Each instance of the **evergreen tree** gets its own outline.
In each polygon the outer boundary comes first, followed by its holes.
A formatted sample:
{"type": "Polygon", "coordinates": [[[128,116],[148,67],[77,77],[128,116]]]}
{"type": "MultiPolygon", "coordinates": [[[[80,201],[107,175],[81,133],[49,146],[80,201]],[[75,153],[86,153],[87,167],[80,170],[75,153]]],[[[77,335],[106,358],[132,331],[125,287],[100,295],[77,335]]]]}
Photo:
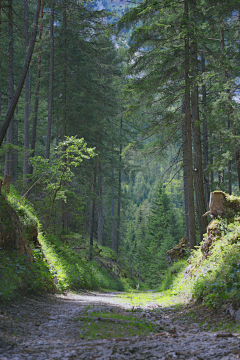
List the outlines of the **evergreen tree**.
{"type": "Polygon", "coordinates": [[[162,184],[160,184],[158,188],[150,209],[150,214],[148,218],[148,242],[149,240],[148,249],[149,253],[148,276],[147,280],[151,287],[159,284],[161,280],[161,276],[167,268],[166,256],[166,252],[177,244],[181,237],[181,230],[179,221],[168,196],[162,184]]]}

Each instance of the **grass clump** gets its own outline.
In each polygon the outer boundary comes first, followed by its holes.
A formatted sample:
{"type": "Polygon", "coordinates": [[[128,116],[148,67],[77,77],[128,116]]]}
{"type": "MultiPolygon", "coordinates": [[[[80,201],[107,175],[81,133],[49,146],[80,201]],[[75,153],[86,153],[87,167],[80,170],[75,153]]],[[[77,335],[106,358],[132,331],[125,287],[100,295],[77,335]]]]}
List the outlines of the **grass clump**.
{"type": "Polygon", "coordinates": [[[149,334],[158,332],[157,328],[152,324],[144,320],[140,320],[132,316],[130,316],[113,312],[110,313],[106,312],[92,312],[91,315],[79,317],[77,320],[81,323],[80,338],[96,339],[130,337],[138,335],[139,336],[144,336],[149,334]]]}

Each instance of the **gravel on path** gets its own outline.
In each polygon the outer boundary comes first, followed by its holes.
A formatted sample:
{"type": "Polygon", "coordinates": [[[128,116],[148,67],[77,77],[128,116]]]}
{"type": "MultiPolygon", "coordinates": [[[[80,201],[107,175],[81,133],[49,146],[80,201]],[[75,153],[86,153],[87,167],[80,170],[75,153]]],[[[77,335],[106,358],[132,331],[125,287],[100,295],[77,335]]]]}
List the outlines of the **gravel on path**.
{"type": "Polygon", "coordinates": [[[138,336],[122,338],[92,340],[81,339],[81,324],[75,319],[92,307],[96,310],[112,311],[113,309],[120,312],[130,308],[131,304],[125,304],[119,301],[116,293],[86,293],[74,294],[70,293],[65,296],[61,295],[33,298],[24,297],[19,301],[0,305],[0,360],[56,360],[85,359],[100,359],[104,360],[113,359],[160,359],[164,360],[173,359],[204,360],[214,359],[231,360],[240,359],[240,334],[233,334],[229,332],[218,332],[202,331],[196,323],[189,326],[181,325],[181,320],[173,324],[168,309],[157,307],[152,313],[146,306],[142,306],[142,312],[137,316],[143,316],[159,326],[159,333],[146,336],[138,336]]]}

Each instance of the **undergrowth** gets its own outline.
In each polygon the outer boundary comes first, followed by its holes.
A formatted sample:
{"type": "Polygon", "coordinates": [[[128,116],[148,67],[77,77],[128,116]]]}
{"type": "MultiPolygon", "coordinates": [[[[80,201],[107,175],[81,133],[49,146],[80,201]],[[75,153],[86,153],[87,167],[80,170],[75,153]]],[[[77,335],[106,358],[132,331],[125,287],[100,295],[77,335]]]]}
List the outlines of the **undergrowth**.
{"type": "Polygon", "coordinates": [[[193,251],[190,260],[189,258],[190,265],[187,272],[182,261],[176,262],[173,266],[169,268],[160,291],[170,289],[165,292],[176,296],[176,301],[183,297],[187,302],[192,299],[199,300],[204,304],[212,308],[219,307],[226,303],[232,303],[237,309],[240,305],[240,225],[238,219],[232,223],[228,224],[222,219],[216,221],[216,225],[221,231],[221,235],[216,241],[211,249],[210,254],[206,259],[202,260],[202,253],[199,246],[193,251]],[[176,269],[177,273],[174,277],[173,271],[176,269]]]}
{"type": "Polygon", "coordinates": [[[33,250],[34,262],[28,263],[26,254],[20,255],[14,250],[8,251],[0,249],[0,300],[10,300],[23,293],[30,292],[35,294],[39,294],[45,292],[55,291],[55,287],[53,281],[52,282],[53,275],[47,263],[43,258],[41,252],[37,249],[33,250]]]}
{"type": "MultiPolygon", "coordinates": [[[[125,289],[124,281],[116,276],[111,275],[109,271],[102,266],[94,259],[89,262],[89,249],[87,245],[87,240],[81,238],[80,234],[73,234],[60,238],[53,235],[43,236],[41,234],[39,238],[44,252],[55,272],[55,274],[58,280],[58,288],[61,290],[100,289],[98,288],[107,289],[118,290],[120,291],[125,289]]],[[[96,254],[96,245],[94,248],[96,254]]]]}
{"type": "MultiPolygon", "coordinates": [[[[73,234],[62,236],[52,234],[44,233],[35,211],[27,199],[23,199],[12,186],[10,194],[6,194],[6,199],[10,206],[15,210],[19,217],[22,231],[27,242],[28,235],[33,227],[38,228],[39,233],[38,238],[42,248],[35,249],[33,244],[29,244],[32,249],[34,260],[31,264],[25,255],[21,255],[12,249],[0,248],[0,300],[4,300],[11,299],[24,292],[41,293],[45,291],[52,291],[57,290],[61,292],[66,290],[97,289],[116,290],[120,291],[129,289],[138,282],[136,279],[129,279],[124,268],[119,266],[115,252],[108,247],[100,246],[95,242],[93,252],[93,260],[89,262],[89,239],[83,239],[83,235],[73,234]]],[[[2,216],[2,222],[7,223],[7,217],[2,216]]],[[[5,225],[2,227],[8,229],[5,225]]]]}

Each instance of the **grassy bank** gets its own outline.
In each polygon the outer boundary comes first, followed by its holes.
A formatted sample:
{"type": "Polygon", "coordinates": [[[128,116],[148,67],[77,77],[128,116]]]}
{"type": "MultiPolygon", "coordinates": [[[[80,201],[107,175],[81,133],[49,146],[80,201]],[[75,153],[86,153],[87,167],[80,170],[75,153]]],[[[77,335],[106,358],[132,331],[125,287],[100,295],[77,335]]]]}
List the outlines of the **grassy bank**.
{"type": "Polygon", "coordinates": [[[202,258],[202,254],[200,246],[193,251],[189,260],[176,262],[173,266],[169,268],[165,278],[159,291],[165,291],[164,296],[175,298],[175,302],[195,300],[211,308],[221,307],[225,304],[232,303],[237,310],[240,306],[240,226],[238,217],[235,221],[229,224],[223,219],[215,220],[215,225],[219,230],[221,234],[216,240],[211,249],[209,256],[205,259],[202,258]]]}
{"type": "MultiPolygon", "coordinates": [[[[37,215],[30,203],[25,199],[21,199],[20,195],[12,188],[10,194],[6,195],[7,202],[16,213],[20,220],[19,227],[25,239],[26,244],[33,256],[33,262],[29,261],[28,255],[18,253],[16,249],[9,247],[0,248],[0,300],[12,299],[20,294],[29,292],[37,294],[37,293],[69,290],[94,289],[118,290],[119,291],[126,290],[140,282],[129,275],[123,264],[118,264],[116,254],[109,247],[99,246],[95,243],[92,251],[93,259],[89,261],[89,239],[79,234],[71,234],[62,236],[46,233],[41,228],[37,215]],[[38,229],[38,238],[39,246],[28,240],[28,232],[34,227],[38,229]]],[[[2,215],[1,220],[1,229],[7,233],[12,231],[10,223],[2,215]]]]}

